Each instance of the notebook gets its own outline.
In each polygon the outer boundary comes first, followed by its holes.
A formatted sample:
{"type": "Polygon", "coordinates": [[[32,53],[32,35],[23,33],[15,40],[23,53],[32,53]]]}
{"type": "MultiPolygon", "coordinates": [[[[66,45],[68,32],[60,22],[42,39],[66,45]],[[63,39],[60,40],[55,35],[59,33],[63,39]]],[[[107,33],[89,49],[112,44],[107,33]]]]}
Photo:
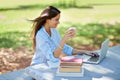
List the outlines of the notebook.
{"type": "Polygon", "coordinates": [[[107,54],[109,41],[110,41],[109,38],[105,40],[101,45],[101,49],[99,51],[95,51],[100,55],[97,57],[95,57],[86,55],[82,55],[83,61],[83,62],[88,63],[93,63],[98,64],[99,63],[105,58],[106,54],[107,54]]]}

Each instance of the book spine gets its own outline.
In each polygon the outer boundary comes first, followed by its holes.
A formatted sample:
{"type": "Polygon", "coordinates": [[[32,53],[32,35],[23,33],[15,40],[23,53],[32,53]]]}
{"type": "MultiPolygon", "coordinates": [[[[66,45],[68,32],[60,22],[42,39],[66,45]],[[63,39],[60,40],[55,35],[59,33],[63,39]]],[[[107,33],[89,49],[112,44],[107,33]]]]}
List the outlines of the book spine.
{"type": "Polygon", "coordinates": [[[82,66],[82,63],[69,62],[60,62],[60,66],[82,66]]]}

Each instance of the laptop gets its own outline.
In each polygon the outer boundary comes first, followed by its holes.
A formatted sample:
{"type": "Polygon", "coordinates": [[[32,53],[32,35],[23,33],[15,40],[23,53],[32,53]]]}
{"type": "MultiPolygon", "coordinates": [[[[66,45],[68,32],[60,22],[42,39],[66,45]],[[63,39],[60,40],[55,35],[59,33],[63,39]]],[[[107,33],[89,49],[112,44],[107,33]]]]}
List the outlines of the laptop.
{"type": "Polygon", "coordinates": [[[83,62],[88,63],[93,63],[97,64],[101,62],[105,57],[107,53],[108,49],[108,45],[110,40],[109,39],[109,38],[105,40],[101,45],[101,49],[97,51],[96,52],[100,55],[98,57],[94,56],[82,55],[83,61],[83,62]]]}

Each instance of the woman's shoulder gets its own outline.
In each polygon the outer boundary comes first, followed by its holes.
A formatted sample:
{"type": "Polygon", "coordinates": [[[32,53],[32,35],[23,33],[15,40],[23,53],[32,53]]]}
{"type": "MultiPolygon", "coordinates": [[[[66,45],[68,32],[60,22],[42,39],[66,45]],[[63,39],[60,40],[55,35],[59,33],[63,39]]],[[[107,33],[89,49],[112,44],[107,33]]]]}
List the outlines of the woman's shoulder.
{"type": "Polygon", "coordinates": [[[39,30],[38,31],[36,34],[36,38],[42,38],[47,37],[45,33],[42,29],[42,28],[39,30]]]}
{"type": "Polygon", "coordinates": [[[38,29],[38,33],[37,31],[36,35],[40,35],[39,36],[44,34],[44,33],[41,28],[39,31],[38,29]]]}

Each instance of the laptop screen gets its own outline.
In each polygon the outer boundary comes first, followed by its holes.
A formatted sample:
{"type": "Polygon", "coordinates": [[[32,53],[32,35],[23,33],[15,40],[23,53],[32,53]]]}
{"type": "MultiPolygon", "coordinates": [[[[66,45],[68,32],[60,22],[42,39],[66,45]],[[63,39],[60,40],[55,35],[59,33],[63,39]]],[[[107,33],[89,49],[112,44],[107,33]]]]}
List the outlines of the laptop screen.
{"type": "Polygon", "coordinates": [[[102,44],[101,46],[100,55],[100,60],[104,58],[106,56],[108,48],[109,40],[110,39],[106,39],[102,44]]]}

